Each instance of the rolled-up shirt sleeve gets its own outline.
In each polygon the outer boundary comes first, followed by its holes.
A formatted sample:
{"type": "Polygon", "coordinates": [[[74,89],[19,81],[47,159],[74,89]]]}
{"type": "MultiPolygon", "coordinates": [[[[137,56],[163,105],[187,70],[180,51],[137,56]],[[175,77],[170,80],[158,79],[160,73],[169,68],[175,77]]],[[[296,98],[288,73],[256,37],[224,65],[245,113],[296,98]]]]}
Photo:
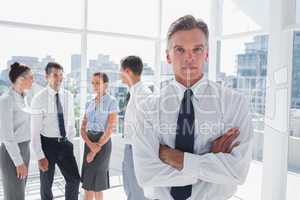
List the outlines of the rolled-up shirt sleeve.
{"type": "Polygon", "coordinates": [[[232,118],[234,127],[240,128],[240,136],[235,140],[241,143],[236,147],[235,147],[231,153],[210,153],[199,155],[188,153],[184,153],[184,167],[182,171],[184,174],[191,175],[201,180],[217,184],[232,184],[234,185],[243,184],[246,178],[249,168],[252,156],[253,129],[251,115],[248,102],[246,98],[241,96],[236,102],[240,102],[235,104],[235,109],[231,109],[234,111],[232,118]]]}
{"type": "Polygon", "coordinates": [[[13,120],[13,104],[11,99],[7,98],[8,99],[4,99],[0,102],[1,112],[1,118],[0,116],[1,122],[1,129],[2,135],[1,139],[4,144],[7,151],[13,162],[15,166],[18,166],[23,164],[23,160],[20,151],[14,131],[13,120]]]}
{"type": "Polygon", "coordinates": [[[32,113],[31,114],[31,133],[32,139],[31,143],[32,147],[37,159],[39,160],[43,158],[45,158],[44,152],[43,152],[41,144],[41,133],[43,129],[43,112],[39,98],[35,97],[34,97],[31,104],[32,113]]]}
{"type": "Polygon", "coordinates": [[[162,162],[159,157],[159,151],[160,143],[158,135],[156,131],[155,124],[155,120],[153,120],[153,115],[155,115],[155,109],[148,108],[147,105],[154,105],[149,100],[153,101],[151,96],[137,109],[136,114],[136,121],[135,125],[136,129],[136,134],[133,140],[133,149],[135,170],[138,182],[141,186],[146,187],[161,187],[182,186],[196,183],[197,181],[194,175],[187,175],[176,169],[162,162]]]}

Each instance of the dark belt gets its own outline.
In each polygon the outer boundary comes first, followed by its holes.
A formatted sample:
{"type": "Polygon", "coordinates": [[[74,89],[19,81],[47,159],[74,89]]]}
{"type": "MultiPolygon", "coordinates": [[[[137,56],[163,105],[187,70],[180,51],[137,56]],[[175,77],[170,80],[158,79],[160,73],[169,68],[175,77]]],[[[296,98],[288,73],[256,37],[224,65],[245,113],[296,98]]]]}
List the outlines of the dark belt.
{"type": "Polygon", "coordinates": [[[97,135],[105,133],[102,131],[98,131],[88,130],[87,133],[92,135],[97,135]],[[95,134],[95,133],[96,133],[97,134],[95,134]]]}
{"type": "Polygon", "coordinates": [[[60,143],[67,142],[68,140],[68,138],[66,137],[46,137],[42,135],[41,136],[42,138],[48,141],[52,141],[60,143]]]}

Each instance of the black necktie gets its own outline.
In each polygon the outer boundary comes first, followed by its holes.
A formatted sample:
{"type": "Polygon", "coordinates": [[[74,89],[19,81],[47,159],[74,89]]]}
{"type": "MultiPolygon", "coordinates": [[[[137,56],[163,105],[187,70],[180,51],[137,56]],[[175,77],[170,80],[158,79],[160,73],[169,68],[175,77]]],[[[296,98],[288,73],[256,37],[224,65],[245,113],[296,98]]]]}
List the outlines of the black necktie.
{"type": "MultiPolygon", "coordinates": [[[[192,99],[193,93],[191,89],[187,89],[184,94],[184,96],[182,100],[180,108],[177,122],[176,135],[175,144],[175,148],[184,152],[186,152],[193,153],[194,145],[194,108],[192,103],[192,99]]],[[[192,189],[192,185],[186,185],[188,186],[172,187],[171,190],[171,194],[174,199],[175,200],[185,200],[191,196],[192,189]]]]}
{"type": "Polygon", "coordinates": [[[125,107],[126,107],[130,99],[130,93],[128,92],[126,96],[125,103],[125,107]]]}
{"type": "Polygon", "coordinates": [[[56,96],[57,114],[58,118],[58,122],[60,133],[63,138],[66,137],[65,125],[64,122],[63,109],[59,98],[59,94],[58,93],[54,96],[56,96]]]}

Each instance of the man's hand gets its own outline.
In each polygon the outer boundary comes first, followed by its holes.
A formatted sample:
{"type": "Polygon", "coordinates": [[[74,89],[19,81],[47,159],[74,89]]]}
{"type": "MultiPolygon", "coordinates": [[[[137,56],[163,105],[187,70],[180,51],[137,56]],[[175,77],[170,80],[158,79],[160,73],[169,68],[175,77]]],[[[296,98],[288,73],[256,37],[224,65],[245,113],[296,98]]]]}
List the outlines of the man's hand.
{"type": "Polygon", "coordinates": [[[159,153],[159,157],[161,161],[177,169],[178,170],[182,170],[183,166],[184,158],[184,154],[182,151],[175,149],[173,149],[165,145],[160,145],[159,153]]]}
{"type": "Polygon", "coordinates": [[[42,172],[44,172],[48,171],[48,168],[49,164],[47,158],[42,158],[44,159],[40,159],[38,162],[39,168],[42,172]]]}
{"type": "MultiPolygon", "coordinates": [[[[236,143],[232,144],[235,139],[239,136],[239,131],[237,128],[233,128],[229,130],[224,134],[224,135],[216,139],[213,143],[210,152],[215,153],[221,153],[219,152],[226,153],[231,153],[234,147],[238,146],[241,143],[237,142],[234,142],[236,143]]],[[[184,152],[181,151],[176,149],[173,149],[165,145],[160,145],[159,153],[159,157],[161,161],[179,170],[183,170],[184,156],[184,152]]]]}
{"type": "Polygon", "coordinates": [[[237,128],[232,128],[225,133],[225,134],[218,138],[214,141],[213,142],[210,151],[212,153],[231,153],[233,149],[234,148],[240,144],[240,142],[237,142],[233,143],[234,140],[238,137],[240,132],[239,131],[237,128]]]}
{"type": "Polygon", "coordinates": [[[28,174],[28,170],[25,164],[22,164],[16,167],[17,177],[18,179],[22,179],[26,178],[28,174]]]}

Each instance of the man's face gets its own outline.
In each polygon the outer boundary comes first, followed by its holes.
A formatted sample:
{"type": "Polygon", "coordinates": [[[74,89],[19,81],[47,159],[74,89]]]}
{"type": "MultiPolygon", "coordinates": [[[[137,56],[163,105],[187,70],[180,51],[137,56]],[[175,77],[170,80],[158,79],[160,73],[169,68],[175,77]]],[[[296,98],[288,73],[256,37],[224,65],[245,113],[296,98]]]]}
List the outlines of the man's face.
{"type": "Polygon", "coordinates": [[[192,82],[201,78],[203,73],[204,65],[208,58],[208,52],[207,41],[204,33],[199,29],[196,28],[191,30],[185,31],[179,31],[173,34],[170,40],[168,48],[166,52],[167,54],[167,60],[169,64],[172,64],[176,80],[183,82],[192,82]]]}
{"type": "Polygon", "coordinates": [[[123,84],[129,85],[131,81],[131,72],[129,68],[124,68],[126,69],[121,68],[120,72],[121,78],[123,84]]]}
{"type": "Polygon", "coordinates": [[[46,75],[46,77],[50,86],[55,90],[59,90],[60,87],[62,83],[63,79],[63,70],[54,68],[52,68],[50,74],[46,75]]]}

